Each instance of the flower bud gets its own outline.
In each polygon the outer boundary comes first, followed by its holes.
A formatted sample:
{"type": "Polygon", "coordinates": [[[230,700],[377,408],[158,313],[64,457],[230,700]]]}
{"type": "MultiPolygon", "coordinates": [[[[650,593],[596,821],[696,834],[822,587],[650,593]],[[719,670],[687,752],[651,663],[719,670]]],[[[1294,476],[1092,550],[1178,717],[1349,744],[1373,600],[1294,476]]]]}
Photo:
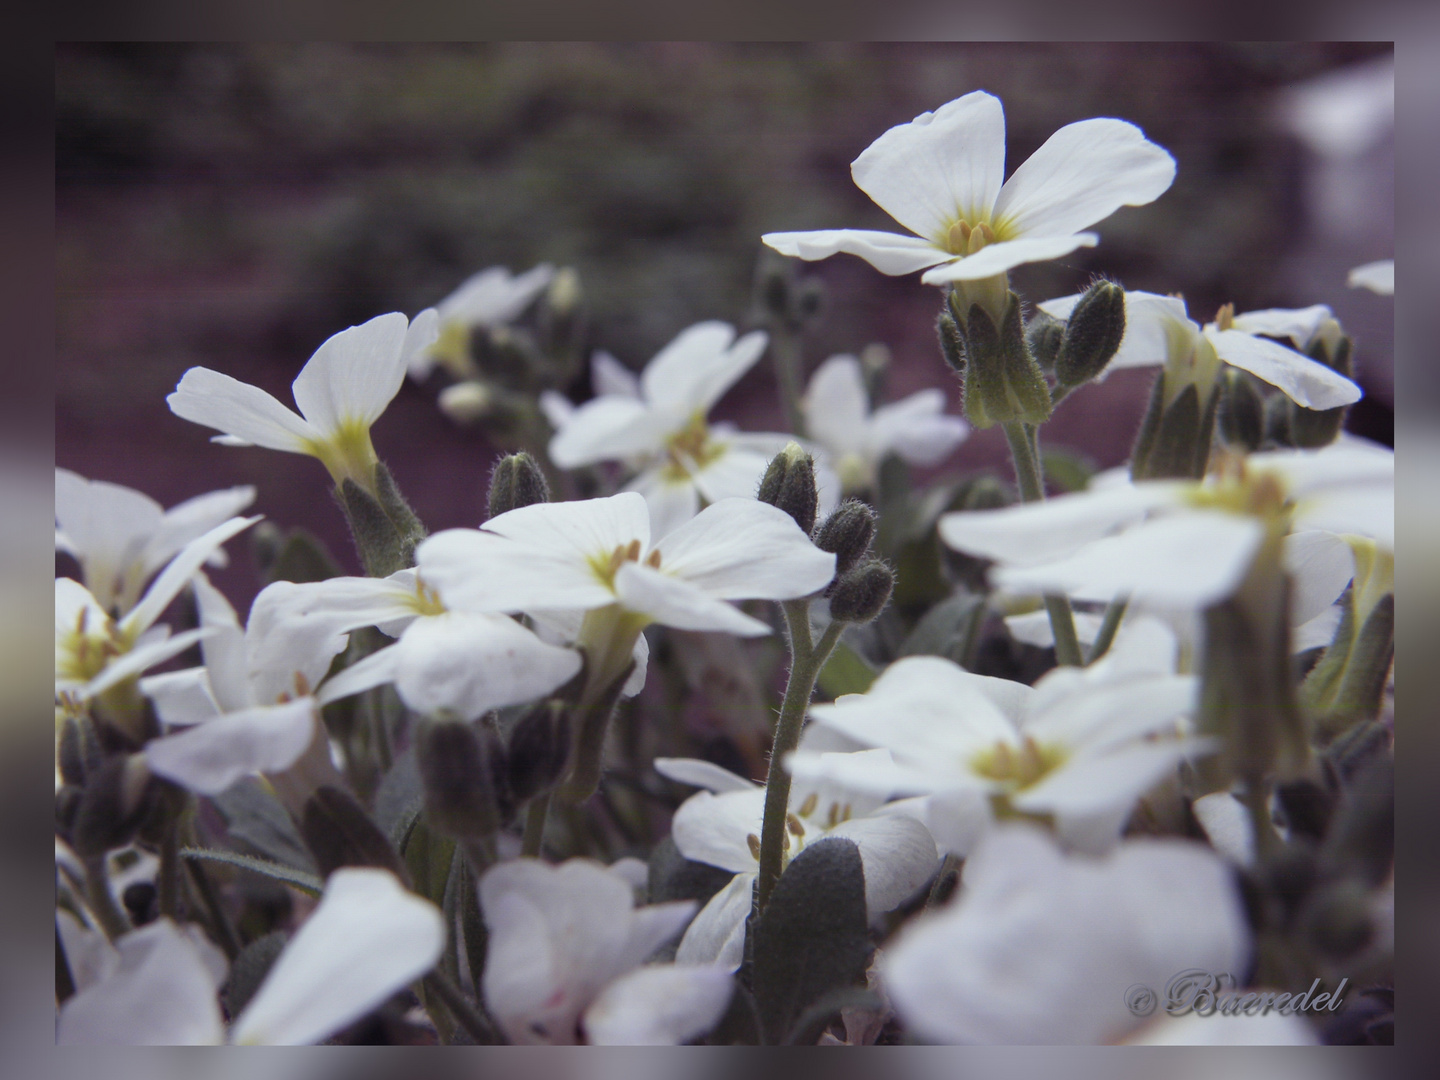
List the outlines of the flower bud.
{"type": "Polygon", "coordinates": [[[1221,437],[1228,446],[1243,453],[1253,452],[1261,448],[1266,438],[1265,401],[1254,377],[1243,371],[1229,367],[1221,376],[1220,403],[1218,413],[1218,429],[1221,437]]]}
{"type": "Polygon", "coordinates": [[[1132,479],[1202,479],[1207,469],[1220,395],[1212,389],[1202,407],[1196,383],[1188,383],[1167,405],[1165,391],[1166,371],[1157,376],[1132,456],[1131,467],[1132,479]]]}
{"type": "Polygon", "coordinates": [[[937,321],[936,329],[943,356],[949,366],[958,374],[963,376],[966,366],[966,352],[963,332],[948,306],[941,311],[937,321]]]}
{"type": "Polygon", "coordinates": [[[545,702],[525,713],[511,730],[507,759],[507,793],[514,807],[554,787],[563,773],[568,760],[571,742],[571,732],[568,712],[559,702],[545,702]]]}
{"type": "Polygon", "coordinates": [[[501,458],[492,471],[488,499],[488,516],[492,518],[517,508],[550,501],[550,491],[543,471],[532,456],[523,451],[501,458]]]}
{"type": "Polygon", "coordinates": [[[793,440],[771,461],[761,481],[757,497],[761,501],[773,505],[789,514],[807,535],[813,531],[818,509],[818,494],[816,486],[813,459],[793,440]]]}
{"type": "Polygon", "coordinates": [[[876,531],[876,514],[868,504],[856,499],[846,499],[819,527],[813,540],[819,549],[836,555],[835,578],[840,578],[857,565],[870,549],[876,531]]]}
{"type": "Polygon", "coordinates": [[[457,423],[474,423],[489,417],[494,405],[494,395],[486,383],[473,379],[452,383],[441,391],[437,399],[438,407],[448,418],[457,423]]]}
{"type": "Polygon", "coordinates": [[[1049,374],[1054,374],[1056,360],[1060,351],[1065,332],[1065,323],[1040,310],[1026,324],[1026,339],[1032,355],[1042,370],[1049,374]]]}
{"type": "Polygon", "coordinates": [[[425,811],[430,824],[437,832],[460,838],[478,838],[493,834],[500,826],[495,777],[504,767],[504,750],[495,734],[468,721],[426,719],[420,722],[416,732],[415,753],[424,792],[425,811]]]}
{"type": "MultiPolygon", "coordinates": [[[[1339,436],[1348,409],[1347,405],[1327,410],[1312,410],[1287,400],[1288,405],[1290,444],[1298,448],[1315,449],[1331,444],[1339,436]]],[[[1307,351],[1309,357],[1348,378],[1353,378],[1352,340],[1339,331],[1339,325],[1332,320],[1333,334],[1318,334],[1307,351]]]]}
{"type": "Polygon", "coordinates": [[[574,313],[580,304],[582,297],[579,275],[575,269],[567,266],[557,271],[548,288],[546,295],[546,303],[551,312],[558,316],[567,317],[574,313]]]}
{"type": "Polygon", "coordinates": [[[1101,280],[1092,285],[1077,304],[1065,326],[1062,343],[1055,361],[1055,375],[1060,386],[1075,386],[1099,376],[1114,356],[1124,335],[1126,322],[1124,290],[1113,282],[1101,280]]]}
{"type": "Polygon", "coordinates": [[[112,756],[89,775],[73,819],[72,844],[77,854],[84,858],[101,855],[130,842],[158,803],[159,784],[152,775],[142,754],[112,756]]]}
{"type": "Polygon", "coordinates": [[[1002,323],[997,327],[985,307],[978,303],[971,305],[965,324],[966,361],[964,384],[964,405],[967,416],[976,427],[985,428],[997,423],[1018,422],[1038,424],[1049,418],[1052,408],[1049,390],[1042,372],[1029,351],[1020,314],[1020,299],[1012,292],[1008,296],[1002,323]]]}
{"type": "Polygon", "coordinates": [[[895,582],[895,575],[890,566],[879,559],[871,559],[853,568],[833,584],[830,599],[831,618],[844,622],[865,623],[877,617],[889,601],[895,582]]]}

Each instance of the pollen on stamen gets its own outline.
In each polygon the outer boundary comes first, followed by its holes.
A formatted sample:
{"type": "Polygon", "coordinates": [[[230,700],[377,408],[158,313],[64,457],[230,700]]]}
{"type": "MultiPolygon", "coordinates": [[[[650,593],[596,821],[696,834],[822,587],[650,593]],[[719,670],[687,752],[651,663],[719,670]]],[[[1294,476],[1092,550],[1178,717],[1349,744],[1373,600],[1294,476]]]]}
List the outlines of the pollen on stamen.
{"type": "Polygon", "coordinates": [[[747,845],[753,857],[758,860],[760,856],[761,846],[758,836],[752,833],[747,835],[746,839],[747,845]]]}
{"type": "Polygon", "coordinates": [[[657,569],[661,566],[661,553],[659,549],[655,549],[648,555],[644,561],[644,565],[657,569]]]}
{"type": "Polygon", "coordinates": [[[802,803],[798,811],[800,816],[808,818],[815,810],[818,803],[818,793],[812,792],[802,803]]]}
{"type": "Polygon", "coordinates": [[[787,829],[793,834],[798,837],[804,836],[804,827],[795,814],[789,813],[786,819],[787,829]]]}

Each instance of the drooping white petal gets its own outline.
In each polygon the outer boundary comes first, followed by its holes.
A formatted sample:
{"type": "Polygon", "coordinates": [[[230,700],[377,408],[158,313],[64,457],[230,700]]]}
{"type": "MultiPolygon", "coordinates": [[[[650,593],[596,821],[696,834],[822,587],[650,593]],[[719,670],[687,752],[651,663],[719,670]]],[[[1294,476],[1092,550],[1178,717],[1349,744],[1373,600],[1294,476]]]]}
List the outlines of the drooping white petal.
{"type": "Polygon", "coordinates": [[[414,570],[406,569],[384,578],[336,577],[317,582],[287,583],[278,591],[273,583],[257,597],[251,615],[252,623],[257,617],[257,608],[265,611],[266,621],[276,623],[297,618],[323,618],[332,623],[337,633],[372,626],[388,630],[395,637],[419,615],[419,601],[414,570]]]}
{"type": "Polygon", "coordinates": [[[1236,330],[1218,330],[1207,326],[1205,333],[1221,359],[1277,387],[1298,404],[1308,408],[1325,410],[1351,404],[1360,399],[1362,392],[1354,382],[1324,365],[1280,344],[1236,330]]]}
{"type": "Polygon", "coordinates": [[[1338,441],[1319,450],[1275,450],[1249,455],[1246,459],[1246,468],[1276,473],[1281,479],[1290,498],[1302,501],[1311,496],[1328,496],[1338,489],[1357,487],[1394,489],[1394,454],[1393,449],[1343,434],[1338,441]]]}
{"type": "MultiPolygon", "coordinates": [[[[201,627],[212,631],[202,643],[207,686],[222,711],[235,710],[261,703],[252,696],[248,677],[248,662],[245,635],[229,602],[202,573],[197,573],[191,580],[201,627]]],[[[286,691],[293,691],[293,686],[286,686],[286,691]]]]}
{"type": "Polygon", "coordinates": [[[324,682],[316,695],[316,699],[322,706],[382,685],[391,684],[397,680],[403,656],[397,643],[378,650],[354,662],[324,682]]]}
{"type": "Polygon", "coordinates": [[[60,1009],[56,1033],[56,1043],[72,1045],[216,1045],[222,1041],[223,1027],[212,976],[205,959],[188,936],[167,918],[163,918],[123,936],[116,942],[119,958],[113,973],[73,995],[60,1009]]]}
{"type": "Polygon", "coordinates": [[[685,630],[718,631],[744,636],[762,636],[772,632],[769,625],[743,613],[737,608],[686,579],[631,562],[625,562],[615,574],[615,595],[627,610],[647,616],[651,621],[685,630]]]}
{"type": "Polygon", "coordinates": [[[286,696],[301,694],[317,685],[330,669],[334,657],[346,648],[349,640],[345,630],[353,628],[354,623],[342,615],[333,619],[321,614],[296,617],[292,606],[308,593],[309,585],[278,581],[269,585],[258,594],[249,613],[245,637],[246,677],[251,699],[258,703],[272,703],[286,696]]]}
{"type": "Polygon", "coordinates": [[[661,571],[682,578],[712,596],[728,599],[756,598],[789,599],[810,594],[825,586],[833,576],[835,557],[816,548],[788,514],[756,499],[730,498],[713,504],[655,545],[661,553],[661,571]]]}
{"type": "Polygon", "coordinates": [[[1097,540],[1069,556],[1050,563],[1024,567],[998,567],[991,572],[996,586],[1014,592],[1069,592],[1087,589],[1113,596],[1127,595],[1160,608],[1189,610],[1204,607],[1228,596],[1238,585],[1259,546],[1264,529],[1257,520],[1216,511],[1197,511],[1141,523],[1121,534],[1097,540]]]}
{"type": "Polygon", "coordinates": [[[712,1029],[724,1013],[734,989],[733,975],[722,967],[657,965],[637,969],[610,983],[584,1013],[583,1025],[591,1045],[624,1046],[666,1046],[682,1044],[712,1029]]]}
{"type": "Polygon", "coordinates": [[[1005,154],[1005,120],[1000,99],[983,91],[973,91],[909,122],[890,128],[857,157],[851,168],[854,183],[897,221],[920,236],[942,242],[955,220],[987,220],[1003,185],[1005,154]]]}
{"type": "Polygon", "coordinates": [[[298,409],[308,422],[329,437],[348,422],[360,422],[367,427],[379,417],[399,390],[406,372],[404,351],[409,320],[401,313],[391,312],[335,334],[322,343],[291,385],[298,409]]]}
{"type": "Polygon", "coordinates": [[[1028,237],[1066,237],[1106,218],[1122,206],[1138,206],[1154,201],[1172,185],[1177,164],[1168,152],[1147,140],[1138,126],[1113,118],[1096,118],[1069,124],[1056,131],[1030,158],[1019,166],[1004,184],[993,206],[996,230],[1028,237]]]}
{"type": "Polygon", "coordinates": [[[232,1042],[278,1045],[315,1044],[384,1002],[389,996],[429,971],[442,954],[446,933],[443,917],[432,903],[406,890],[390,872],[372,868],[345,868],[331,874],[319,904],[285,949],[231,1031],[232,1042]]]}
{"type": "Polygon", "coordinates": [[[548,286],[555,272],[551,264],[541,263],[524,273],[512,276],[506,267],[491,267],[474,274],[437,305],[441,321],[457,321],[467,325],[499,326],[512,321],[548,286]]]}
{"type": "Polygon", "coordinates": [[[1350,270],[1346,283],[1351,287],[1364,288],[1381,295],[1394,295],[1394,260],[1390,259],[1364,264],[1350,270]]]}
{"type": "Polygon", "coordinates": [[[537,400],[538,407],[554,431],[562,430],[571,420],[578,409],[569,398],[556,391],[548,389],[541,392],[537,400]]]}
{"type": "Polygon", "coordinates": [[[595,398],[578,407],[559,429],[548,446],[551,458],[561,469],[570,469],[600,461],[617,460],[639,455],[655,454],[663,450],[665,439],[675,427],[682,426],[685,418],[679,418],[679,423],[649,409],[640,400],[614,395],[595,398]]]}
{"type": "Polygon", "coordinates": [[[914,817],[893,814],[855,817],[826,831],[825,836],[848,839],[856,843],[864,866],[866,904],[871,914],[889,911],[913,895],[935,872],[939,859],[935,842],[925,825],[914,817]]]}
{"type": "Polygon", "coordinates": [[[697,759],[660,757],[653,760],[653,766],[657,772],[671,780],[716,793],[756,790],[757,785],[753,782],[711,762],[697,759]]]}
{"type": "MultiPolygon", "coordinates": [[[[1054,814],[1058,817],[1086,817],[1111,812],[1121,815],[1127,813],[1141,795],[1174,770],[1183,759],[1194,754],[1196,747],[1177,739],[1152,742],[1141,742],[1068,762],[1035,784],[1012,795],[1012,805],[1023,811],[1054,814]]],[[[1116,833],[1123,822],[1123,816],[1116,822],[1116,833]]]]}
{"type": "Polygon", "coordinates": [[[1195,676],[1168,675],[1120,677],[1073,689],[1063,696],[1057,695],[1042,703],[1037,691],[1034,708],[1021,725],[1023,732],[1042,742],[1054,742],[1090,753],[1122,745],[1140,737],[1173,728],[1177,718],[1193,709],[1197,696],[1197,681],[1195,676]]]}
{"type": "Polygon", "coordinates": [[[864,752],[814,752],[801,749],[785,757],[783,767],[793,776],[796,787],[837,788],[859,796],[883,800],[897,795],[931,791],[944,781],[931,770],[897,763],[889,750],[881,749],[864,752]]]}
{"type": "Polygon", "coordinates": [[[690,923],[676,951],[676,963],[689,965],[711,965],[730,971],[737,970],[743,960],[746,921],[751,911],[756,872],[736,873],[728,885],[716,892],[690,923]]]}
{"type": "Polygon", "coordinates": [[[1291,640],[1292,653],[1300,653],[1310,649],[1328,646],[1333,640],[1343,615],[1342,607],[1336,604],[1322,612],[1314,618],[1293,628],[1291,640]]]}
{"type": "Polygon", "coordinates": [[[136,634],[152,625],[164,610],[211,554],[221,545],[245,529],[262,519],[259,515],[246,518],[233,518],[215,527],[188,543],[156,578],[139,602],[119,624],[124,633],[136,634]]]}
{"type": "Polygon", "coordinates": [[[764,234],[761,238],[764,243],[782,254],[810,261],[822,260],[838,253],[848,253],[860,257],[882,273],[892,276],[906,274],[951,261],[955,256],[927,240],[900,234],[868,230],[840,229],[803,232],[779,232],[764,234]]]}
{"type": "Polygon", "coordinates": [[[81,565],[87,587],[105,609],[111,609],[129,587],[137,592],[143,580],[129,580],[134,576],[147,576],[145,553],[153,535],[163,527],[164,511],[150,496],[121,485],[88,480],[66,469],[55,469],[55,519],[57,523],[57,544],[74,556],[81,565]]]}
{"type": "Polygon", "coordinates": [[[1232,322],[1233,328],[1249,334],[1289,338],[1296,349],[1305,350],[1324,323],[1333,318],[1333,311],[1326,305],[1320,304],[1301,309],[1267,309],[1235,315],[1232,322]]]}
{"type": "Polygon", "coordinates": [[[677,810],[672,820],[671,833],[677,848],[685,858],[735,872],[751,872],[757,870],[757,858],[746,841],[749,835],[759,836],[764,814],[764,790],[753,786],[747,789],[730,791],[719,794],[702,791],[690,797],[677,810]]]}
{"type": "Polygon", "coordinates": [[[440,336],[441,322],[436,308],[425,308],[410,321],[401,347],[400,366],[403,372],[410,372],[418,379],[427,374],[433,363],[430,350],[440,336]]]}
{"type": "Polygon", "coordinates": [[[768,342],[768,335],[762,331],[754,331],[736,339],[734,329],[726,323],[710,321],[694,325],[683,331],[646,366],[640,381],[645,400],[652,407],[677,409],[684,414],[704,413],[759,360],[768,342]]]}
{"type": "Polygon", "coordinates": [[[591,376],[592,388],[597,396],[618,396],[638,400],[642,397],[639,379],[633,372],[610,353],[602,349],[591,353],[591,376]]]}
{"type": "Polygon", "coordinates": [[[1001,274],[1019,265],[1058,258],[1083,247],[1094,247],[1100,239],[1096,233],[1082,232],[1071,235],[1025,237],[990,244],[974,254],[927,270],[921,279],[924,284],[941,285],[954,281],[977,280],[1001,274]]]}
{"type": "Polygon", "coordinates": [[[172,412],[179,417],[218,430],[231,440],[231,445],[255,445],[282,451],[309,453],[309,444],[323,437],[321,432],[265,391],[218,372],[202,367],[188,369],[166,401],[172,412]]]}
{"type": "Polygon", "coordinates": [[[246,775],[283,771],[300,759],[317,735],[314,699],[302,698],[285,704],[258,707],[227,713],[147,743],[144,751],[148,765],[153,772],[202,795],[219,795],[246,775]]]}

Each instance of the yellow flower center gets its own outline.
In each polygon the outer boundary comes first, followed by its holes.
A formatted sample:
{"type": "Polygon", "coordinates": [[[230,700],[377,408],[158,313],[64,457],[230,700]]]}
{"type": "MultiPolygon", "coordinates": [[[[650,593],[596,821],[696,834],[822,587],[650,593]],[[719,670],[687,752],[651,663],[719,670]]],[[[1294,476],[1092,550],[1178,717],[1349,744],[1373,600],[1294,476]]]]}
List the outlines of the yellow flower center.
{"type": "Polygon", "coordinates": [[[988,222],[982,220],[973,224],[962,218],[951,224],[940,246],[954,256],[965,256],[974,254],[989,244],[997,241],[997,230],[988,222]]]}
{"type": "Polygon", "coordinates": [[[82,608],[74,628],[62,635],[57,653],[57,677],[83,682],[87,682],[99,675],[112,660],[128,651],[131,643],[124,640],[112,618],[103,617],[100,627],[92,628],[89,624],[90,608],[82,608]]]}
{"type": "MultiPolygon", "coordinates": [[[[821,808],[818,794],[812,791],[798,808],[787,813],[782,852],[782,867],[804,850],[808,843],[821,839],[829,831],[852,817],[852,804],[831,801],[821,808]]],[[[760,838],[754,834],[748,834],[747,844],[754,857],[758,860],[760,851],[760,838]]]]}
{"type": "MultiPolygon", "coordinates": [[[[615,549],[606,556],[590,557],[588,562],[592,570],[604,585],[613,591],[615,575],[625,562],[640,562],[641,543],[639,539],[635,539],[624,545],[617,545],[615,549]]],[[[644,561],[644,565],[657,569],[661,566],[661,552],[657,549],[651,551],[644,561]]]]}
{"type": "Polygon", "coordinates": [[[307,441],[307,452],[318,458],[326,467],[338,487],[348,478],[373,494],[376,490],[374,473],[378,459],[371,440],[369,422],[357,419],[343,421],[337,432],[327,439],[307,441]]]}
{"type": "Polygon", "coordinates": [[[425,582],[417,576],[414,598],[409,601],[411,607],[419,616],[430,616],[444,614],[447,610],[436,591],[425,582]]]}
{"type": "Polygon", "coordinates": [[[1269,471],[1248,468],[1245,456],[1220,450],[1214,456],[1209,482],[1190,489],[1186,497],[1191,506],[1201,509],[1213,509],[1256,517],[1269,524],[1283,526],[1288,519],[1291,507],[1281,480],[1269,471]]]}
{"type": "Polygon", "coordinates": [[[1027,734],[1018,745],[1001,740],[996,742],[992,748],[982,751],[971,760],[971,767],[976,773],[1004,786],[1007,794],[1029,787],[1063,763],[1068,755],[1064,748],[1049,744],[1041,744],[1027,734]]]}
{"type": "Polygon", "coordinates": [[[673,482],[687,480],[695,469],[702,469],[725,454],[726,445],[712,439],[704,413],[697,411],[691,417],[687,424],[668,438],[665,445],[666,461],[663,470],[664,479],[673,482]]]}

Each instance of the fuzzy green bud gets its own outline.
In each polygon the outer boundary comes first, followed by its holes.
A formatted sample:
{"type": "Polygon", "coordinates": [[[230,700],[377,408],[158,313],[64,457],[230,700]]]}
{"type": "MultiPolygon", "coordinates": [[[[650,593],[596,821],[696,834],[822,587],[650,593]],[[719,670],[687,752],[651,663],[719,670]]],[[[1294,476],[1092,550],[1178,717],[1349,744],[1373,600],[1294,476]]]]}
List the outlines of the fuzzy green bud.
{"type": "Polygon", "coordinates": [[[876,513],[868,504],[856,499],[847,499],[819,526],[814,538],[815,545],[824,551],[836,554],[835,578],[840,578],[859,563],[869,550],[876,531],[876,513]]]}
{"type": "Polygon", "coordinates": [[[1063,386],[1075,386],[1099,376],[1117,352],[1125,332],[1126,320],[1124,290],[1113,282],[1101,280],[1092,285],[1077,304],[1066,323],[1060,348],[1055,361],[1055,373],[1058,383],[1063,386]]]}
{"type": "Polygon", "coordinates": [[[571,741],[571,728],[567,711],[559,702],[545,702],[528,711],[517,721],[510,734],[507,758],[507,795],[515,807],[536,796],[551,789],[559,780],[567,764],[571,741]]]}
{"type": "Polygon", "coordinates": [[[1228,446],[1243,453],[1253,452],[1261,448],[1266,438],[1266,403],[1256,380],[1249,373],[1233,368],[1227,368],[1221,376],[1220,402],[1218,413],[1218,432],[1228,446]]]}
{"type": "Polygon", "coordinates": [[[948,306],[938,316],[936,328],[942,354],[947,364],[959,375],[963,375],[966,368],[966,351],[963,331],[948,306]]]}
{"type": "Polygon", "coordinates": [[[895,573],[889,565],[878,559],[871,559],[853,568],[833,584],[830,599],[831,618],[844,622],[866,623],[878,616],[888,602],[895,584],[895,573]]]}
{"type": "Polygon", "coordinates": [[[1052,409],[1050,394],[1043,373],[1029,351],[1021,318],[1019,297],[1011,291],[1008,295],[1001,323],[997,326],[986,307],[978,303],[972,304],[965,316],[964,330],[966,363],[964,375],[964,405],[967,417],[976,427],[985,428],[997,423],[1020,422],[1039,424],[1048,419],[1052,409]]]}
{"type": "Polygon", "coordinates": [[[792,441],[771,461],[760,483],[757,498],[788,513],[808,536],[813,531],[818,510],[818,492],[816,487],[813,458],[796,443],[792,441]]]}
{"type": "Polygon", "coordinates": [[[501,826],[495,780],[497,773],[503,775],[505,760],[504,750],[494,733],[468,721],[430,719],[421,721],[416,732],[415,753],[424,791],[425,811],[430,824],[437,832],[460,838],[479,838],[493,834],[501,826]]]}
{"type": "Polygon", "coordinates": [[[488,516],[492,518],[517,508],[550,501],[550,491],[542,469],[529,453],[519,452],[500,459],[492,471],[488,497],[488,516]]]}
{"type": "Polygon", "coordinates": [[[1065,333],[1065,323],[1040,310],[1026,323],[1026,339],[1032,355],[1042,370],[1048,374],[1054,374],[1056,360],[1059,354],[1065,333]]]}

